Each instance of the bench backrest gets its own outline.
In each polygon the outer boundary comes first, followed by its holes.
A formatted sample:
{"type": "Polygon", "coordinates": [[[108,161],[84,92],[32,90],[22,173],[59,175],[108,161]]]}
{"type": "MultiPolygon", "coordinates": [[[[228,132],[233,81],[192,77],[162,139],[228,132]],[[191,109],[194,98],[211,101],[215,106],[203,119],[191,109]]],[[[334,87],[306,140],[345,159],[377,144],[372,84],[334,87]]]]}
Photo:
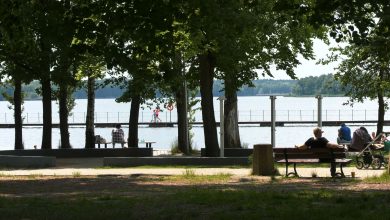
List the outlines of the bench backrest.
{"type": "Polygon", "coordinates": [[[346,153],[344,149],[340,148],[335,149],[327,148],[309,149],[287,148],[275,148],[273,149],[275,160],[287,159],[320,159],[318,158],[325,159],[341,159],[346,158],[346,153]]]}

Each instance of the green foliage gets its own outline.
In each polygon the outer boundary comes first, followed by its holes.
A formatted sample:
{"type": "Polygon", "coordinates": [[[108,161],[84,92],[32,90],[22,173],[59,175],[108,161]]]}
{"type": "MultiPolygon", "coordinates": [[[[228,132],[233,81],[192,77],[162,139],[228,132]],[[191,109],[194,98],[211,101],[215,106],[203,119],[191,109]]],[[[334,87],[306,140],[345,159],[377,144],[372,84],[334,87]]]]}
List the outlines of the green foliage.
{"type": "Polygon", "coordinates": [[[315,77],[311,76],[303,78],[297,81],[297,83],[293,88],[292,94],[300,96],[311,95],[343,95],[345,94],[343,85],[341,87],[341,83],[335,80],[333,75],[331,74],[327,74],[329,75],[322,75],[318,77],[315,77]]]}
{"type": "MultiPolygon", "coordinates": [[[[330,74],[317,77],[306,77],[299,80],[255,80],[252,82],[254,86],[253,87],[243,86],[238,92],[238,96],[253,96],[258,95],[279,94],[299,96],[308,95],[313,96],[317,94],[336,95],[340,96],[345,95],[347,87],[342,86],[340,82],[336,80],[330,74]],[[318,85],[315,89],[311,84],[318,85]]],[[[125,91],[117,85],[112,83],[108,84],[103,80],[97,80],[95,84],[100,85],[105,84],[105,87],[97,86],[96,92],[96,98],[117,98],[125,91]]],[[[36,91],[40,86],[38,81],[33,81],[29,84],[23,85],[23,89],[26,100],[40,99],[36,91]]],[[[213,92],[214,96],[220,96],[222,94],[222,81],[216,80],[214,83],[213,92]]],[[[73,98],[82,99],[87,98],[84,89],[77,89],[73,93],[73,98]]],[[[9,86],[3,86],[0,90],[4,92],[8,95],[12,95],[13,89],[9,86]]],[[[196,90],[190,93],[192,97],[198,97],[200,93],[196,90]]],[[[191,98],[190,105],[193,105],[200,100],[191,98]]],[[[161,102],[166,105],[169,101],[165,99],[161,102]]],[[[83,80],[80,84],[84,84],[83,80]]],[[[194,112],[194,109],[190,110],[194,112]]]]}

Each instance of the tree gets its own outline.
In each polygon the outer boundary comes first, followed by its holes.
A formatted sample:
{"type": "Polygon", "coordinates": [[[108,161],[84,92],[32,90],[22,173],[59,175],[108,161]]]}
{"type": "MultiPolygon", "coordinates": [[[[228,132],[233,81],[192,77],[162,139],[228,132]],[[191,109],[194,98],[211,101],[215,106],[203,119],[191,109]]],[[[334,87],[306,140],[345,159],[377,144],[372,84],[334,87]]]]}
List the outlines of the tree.
{"type": "MultiPolygon", "coordinates": [[[[389,72],[390,54],[390,20],[389,16],[390,8],[390,2],[381,0],[377,1],[371,1],[367,0],[358,2],[346,1],[341,2],[337,1],[326,2],[331,6],[323,13],[324,17],[318,20],[325,23],[331,28],[330,36],[334,38],[339,42],[350,43],[345,48],[341,48],[334,49],[334,53],[323,63],[327,63],[339,59],[343,59],[338,68],[338,72],[335,77],[340,80],[343,85],[348,86],[347,93],[350,97],[350,102],[362,102],[364,98],[378,99],[378,115],[377,134],[383,131],[384,116],[387,105],[384,98],[390,95],[386,92],[389,88],[388,80],[390,76],[389,72]]],[[[318,19],[320,13],[314,15],[314,20],[318,19]]],[[[324,2],[319,1],[323,6],[324,2]]]]}
{"type": "Polygon", "coordinates": [[[95,111],[95,90],[97,89],[96,80],[98,78],[102,78],[104,74],[106,69],[105,64],[102,57],[94,56],[87,53],[78,68],[78,77],[81,81],[82,78],[87,78],[86,86],[87,94],[87,110],[86,119],[85,142],[85,148],[95,148],[95,140],[94,123],[95,119],[94,115],[95,111]]]}
{"type": "MultiPolygon", "coordinates": [[[[277,69],[285,70],[290,77],[295,78],[294,69],[299,63],[298,54],[307,59],[313,59],[312,42],[313,37],[324,38],[324,29],[320,27],[316,29],[305,21],[310,13],[310,2],[302,1],[276,1],[270,0],[261,2],[233,1],[222,2],[218,1],[209,1],[205,4],[197,2],[189,3],[189,8],[194,10],[189,13],[189,32],[195,48],[196,48],[199,67],[200,88],[202,100],[202,113],[204,125],[206,152],[207,156],[218,156],[218,145],[212,95],[213,78],[225,79],[225,92],[231,100],[226,102],[227,109],[226,113],[227,117],[234,117],[236,92],[242,85],[251,83],[257,76],[256,70],[260,68],[261,74],[272,76],[270,66],[275,64],[277,69]]],[[[239,145],[237,124],[235,119],[228,123],[227,131],[235,131],[235,135],[227,135],[233,138],[227,142],[235,146],[239,145]]]]}
{"type": "Polygon", "coordinates": [[[78,5],[73,2],[72,7],[70,0],[64,0],[59,6],[57,16],[57,34],[53,40],[53,46],[55,49],[54,55],[55,63],[53,70],[53,82],[57,84],[59,88],[56,95],[57,95],[59,102],[60,133],[61,137],[61,141],[60,148],[65,148],[63,149],[71,148],[69,137],[69,130],[68,119],[70,112],[75,104],[74,105],[74,100],[71,96],[75,89],[76,84],[75,73],[77,62],[80,58],[77,50],[73,46],[76,33],[81,26],[77,26],[79,20],[83,20],[83,17],[78,17],[78,5]]]}
{"type": "Polygon", "coordinates": [[[351,45],[339,49],[340,54],[345,57],[341,62],[337,69],[336,79],[340,80],[342,84],[348,88],[347,94],[350,98],[350,103],[359,102],[363,102],[365,98],[373,99],[377,99],[378,103],[378,113],[377,134],[383,132],[384,116],[386,109],[388,109],[388,104],[385,98],[390,96],[389,90],[390,88],[390,61],[389,57],[390,47],[389,41],[377,41],[371,38],[374,41],[369,45],[351,45]]]}
{"type": "Polygon", "coordinates": [[[23,14],[28,7],[20,2],[16,1],[5,2],[0,2],[0,58],[2,73],[6,75],[14,86],[14,92],[13,97],[8,97],[8,99],[14,107],[15,129],[15,136],[14,149],[24,149],[23,141],[22,128],[23,119],[22,116],[22,106],[23,100],[22,83],[29,83],[32,79],[32,68],[26,61],[25,52],[29,51],[31,35],[26,34],[28,28],[25,25],[26,20],[24,19],[23,14]]]}

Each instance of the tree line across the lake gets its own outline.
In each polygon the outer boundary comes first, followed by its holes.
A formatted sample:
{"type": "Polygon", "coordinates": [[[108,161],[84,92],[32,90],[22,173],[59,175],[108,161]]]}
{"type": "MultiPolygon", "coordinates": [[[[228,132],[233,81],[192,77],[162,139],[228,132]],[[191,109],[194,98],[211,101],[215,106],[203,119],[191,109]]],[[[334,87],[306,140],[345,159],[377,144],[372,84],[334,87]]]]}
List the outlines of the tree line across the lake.
{"type": "Polygon", "coordinates": [[[192,1],[160,0],[137,1],[133,0],[105,1],[79,0],[9,0],[0,2],[0,82],[13,87],[12,94],[4,93],[5,98],[13,104],[15,123],[15,149],[24,149],[22,132],[23,120],[22,113],[25,94],[36,94],[41,97],[43,108],[43,127],[41,149],[52,149],[52,99],[58,100],[60,120],[60,148],[70,148],[68,118],[73,105],[76,91],[85,91],[88,101],[86,113],[85,148],[95,148],[94,117],[95,99],[100,89],[112,87],[121,91],[114,96],[118,102],[131,102],[130,109],[128,147],[138,147],[138,121],[140,105],[150,100],[165,105],[175,105],[178,117],[178,149],[187,155],[191,152],[189,125],[193,107],[198,99],[193,99],[199,92],[204,126],[204,142],[207,156],[219,156],[218,136],[213,105],[213,96],[222,90],[226,99],[224,103],[224,147],[241,147],[237,115],[237,96],[244,92],[260,94],[278,93],[275,88],[282,90],[291,81],[279,81],[263,80],[255,81],[265,76],[273,77],[271,69],[283,71],[292,79],[297,79],[294,70],[301,58],[314,60],[313,39],[319,39],[328,42],[330,37],[340,44],[331,50],[327,58],[319,61],[325,65],[336,60],[339,64],[333,76],[329,75],[292,81],[291,94],[304,95],[337,93],[342,90],[354,102],[369,98],[378,100],[378,121],[377,132],[381,132],[390,89],[390,16],[390,2],[386,0],[315,0],[311,1],[297,0],[192,1]],[[30,85],[39,82],[39,86],[22,89],[22,85],[30,85]],[[325,87],[330,83],[334,87],[325,87]]]}
{"type": "MultiPolygon", "coordinates": [[[[260,95],[279,94],[295,96],[314,96],[319,94],[331,96],[345,96],[345,91],[338,81],[334,79],[333,75],[329,74],[330,75],[314,76],[306,77],[299,80],[274,80],[270,79],[256,80],[252,81],[253,86],[244,86],[237,91],[237,96],[253,96],[260,95]]],[[[125,90],[119,86],[114,84],[103,86],[95,90],[95,98],[112,98],[114,99],[120,96],[125,90]]],[[[33,100],[42,99],[38,92],[40,85],[39,81],[33,81],[30,83],[22,86],[23,95],[25,100],[33,100]]],[[[213,96],[219,96],[224,95],[223,86],[223,82],[219,80],[215,80],[213,84],[213,96]]],[[[88,97],[85,89],[81,87],[73,92],[73,97],[76,99],[85,99],[88,97]]],[[[13,96],[14,88],[11,84],[5,85],[0,89],[0,94],[7,94],[7,96],[13,96]]],[[[104,80],[99,80],[95,82],[99,85],[104,85],[104,80]]],[[[6,97],[0,95],[0,101],[6,100],[6,97]]],[[[196,96],[200,97],[200,92],[197,90],[196,96]]]]}

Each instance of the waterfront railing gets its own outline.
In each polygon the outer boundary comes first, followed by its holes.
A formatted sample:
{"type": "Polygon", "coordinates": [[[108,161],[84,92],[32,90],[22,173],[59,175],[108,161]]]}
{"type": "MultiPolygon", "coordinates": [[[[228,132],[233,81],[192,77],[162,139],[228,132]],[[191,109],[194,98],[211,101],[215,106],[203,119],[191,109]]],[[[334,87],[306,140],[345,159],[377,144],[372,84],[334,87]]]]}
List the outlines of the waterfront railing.
{"type": "MultiPolygon", "coordinates": [[[[322,115],[322,120],[327,121],[370,121],[377,120],[377,110],[343,110],[339,109],[335,110],[327,109],[329,110],[323,110],[322,115]]],[[[276,110],[276,121],[292,122],[307,121],[316,121],[318,117],[317,110],[276,110]]],[[[238,118],[240,122],[266,122],[271,120],[271,110],[252,110],[238,111],[238,118]]],[[[95,112],[95,123],[128,123],[129,119],[129,112],[95,112]]],[[[23,114],[23,123],[28,124],[41,124],[43,120],[42,118],[43,114],[40,112],[33,113],[29,112],[23,114]]],[[[160,122],[170,122],[174,123],[177,122],[177,116],[176,111],[168,112],[170,111],[162,111],[159,115],[160,122]]],[[[69,117],[69,123],[85,123],[86,112],[72,112],[69,117]]],[[[154,122],[154,117],[152,112],[148,111],[140,111],[139,122],[143,123],[154,122]]],[[[14,124],[14,119],[12,113],[0,113],[0,124],[14,124]]],[[[193,122],[202,123],[202,118],[201,111],[197,111],[194,115],[193,122]]],[[[58,114],[52,114],[52,123],[59,123],[59,118],[58,114]]],[[[215,111],[215,116],[217,123],[219,120],[219,111],[215,111]]],[[[390,118],[385,113],[385,120],[390,120],[390,118]]]]}

